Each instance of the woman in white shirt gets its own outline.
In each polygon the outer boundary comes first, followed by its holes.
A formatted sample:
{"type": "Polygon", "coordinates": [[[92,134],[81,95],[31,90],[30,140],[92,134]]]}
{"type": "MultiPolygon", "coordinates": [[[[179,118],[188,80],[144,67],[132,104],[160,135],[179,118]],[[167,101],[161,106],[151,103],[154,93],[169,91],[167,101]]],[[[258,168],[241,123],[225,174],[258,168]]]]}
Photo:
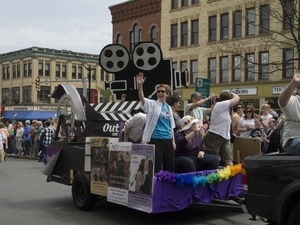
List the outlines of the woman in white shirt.
{"type": "Polygon", "coordinates": [[[254,118],[254,113],[252,109],[250,108],[246,108],[245,112],[245,116],[241,118],[237,129],[239,134],[240,134],[240,137],[249,137],[251,132],[255,127],[254,118]]]}

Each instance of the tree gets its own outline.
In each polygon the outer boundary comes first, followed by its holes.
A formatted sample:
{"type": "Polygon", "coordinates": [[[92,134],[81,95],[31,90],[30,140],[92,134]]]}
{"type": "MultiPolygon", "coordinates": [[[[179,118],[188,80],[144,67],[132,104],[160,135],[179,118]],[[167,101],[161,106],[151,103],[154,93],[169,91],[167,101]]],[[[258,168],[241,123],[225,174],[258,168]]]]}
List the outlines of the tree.
{"type": "MultiPolygon", "coordinates": [[[[232,32],[233,39],[225,39],[218,42],[214,47],[216,51],[222,54],[230,54],[233,56],[241,56],[232,59],[233,61],[233,69],[238,66],[242,69],[241,65],[244,63],[246,71],[249,64],[258,65],[259,69],[255,71],[255,74],[259,76],[259,79],[269,78],[269,74],[282,71],[282,78],[289,78],[293,76],[295,70],[299,70],[300,66],[299,62],[300,56],[300,20],[299,13],[300,9],[299,0],[274,0],[263,4],[257,2],[254,7],[246,8],[245,12],[239,14],[241,18],[242,24],[246,25],[239,29],[244,29],[245,37],[234,37],[235,31],[232,32]],[[247,57],[249,52],[259,52],[259,56],[256,60],[252,57],[247,57]],[[265,73],[268,77],[263,77],[265,73]]],[[[239,24],[235,24],[235,13],[242,10],[233,11],[233,31],[237,26],[239,24]]],[[[220,36],[222,37],[222,20],[221,23],[221,32],[220,36]]]]}

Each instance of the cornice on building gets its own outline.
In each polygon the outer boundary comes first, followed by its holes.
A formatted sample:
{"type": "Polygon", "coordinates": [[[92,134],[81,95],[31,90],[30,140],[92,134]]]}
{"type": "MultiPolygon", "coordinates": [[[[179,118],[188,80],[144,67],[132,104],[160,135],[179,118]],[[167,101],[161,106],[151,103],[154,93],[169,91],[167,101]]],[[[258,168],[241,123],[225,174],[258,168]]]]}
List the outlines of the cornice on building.
{"type": "Polygon", "coordinates": [[[73,61],[78,61],[78,57],[83,62],[87,61],[89,62],[98,63],[98,59],[99,55],[84,53],[74,52],[70,50],[61,50],[46,48],[37,47],[33,47],[19,50],[6,53],[2,54],[0,54],[0,63],[15,60],[21,60],[25,58],[35,58],[44,57],[56,59],[67,59],[73,61]]]}
{"type": "Polygon", "coordinates": [[[128,1],[122,4],[111,6],[109,8],[111,11],[112,19],[112,23],[114,23],[123,22],[127,20],[131,20],[135,18],[140,17],[151,14],[160,13],[161,11],[161,0],[138,0],[134,1],[128,1]]]}

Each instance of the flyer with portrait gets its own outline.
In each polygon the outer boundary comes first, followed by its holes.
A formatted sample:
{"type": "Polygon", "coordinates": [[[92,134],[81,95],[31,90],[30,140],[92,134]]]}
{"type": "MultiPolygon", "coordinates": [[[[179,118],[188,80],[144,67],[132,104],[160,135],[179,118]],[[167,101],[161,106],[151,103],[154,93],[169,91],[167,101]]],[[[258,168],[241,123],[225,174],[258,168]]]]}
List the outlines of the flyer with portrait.
{"type": "Polygon", "coordinates": [[[128,189],[130,173],[129,169],[130,169],[131,150],[132,146],[131,142],[117,142],[112,141],[109,146],[109,154],[108,177],[108,188],[107,201],[127,206],[128,204],[128,189]]]}
{"type": "Polygon", "coordinates": [[[130,173],[129,188],[129,192],[128,207],[142,211],[150,213],[152,212],[152,201],[153,183],[154,169],[155,149],[154,145],[144,144],[133,144],[131,154],[130,173]]]}
{"type": "Polygon", "coordinates": [[[109,150],[109,146],[110,138],[106,137],[91,137],[90,139],[89,137],[90,154],[91,174],[90,172],[91,186],[91,193],[103,196],[107,196],[108,184],[108,176],[107,174],[108,170],[109,150]]]}

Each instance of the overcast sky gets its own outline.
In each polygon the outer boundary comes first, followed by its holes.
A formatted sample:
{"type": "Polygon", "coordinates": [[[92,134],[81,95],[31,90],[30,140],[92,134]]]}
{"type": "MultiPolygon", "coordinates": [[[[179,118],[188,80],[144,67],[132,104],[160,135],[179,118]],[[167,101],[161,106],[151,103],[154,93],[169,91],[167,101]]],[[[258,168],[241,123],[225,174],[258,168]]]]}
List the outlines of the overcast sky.
{"type": "Polygon", "coordinates": [[[0,54],[27,48],[34,46],[57,49],[66,49],[78,52],[90,53],[95,54],[99,54],[102,48],[108,44],[112,43],[112,32],[111,15],[108,7],[120,3],[127,1],[125,0],[1,0],[0,27],[0,54]]]}

